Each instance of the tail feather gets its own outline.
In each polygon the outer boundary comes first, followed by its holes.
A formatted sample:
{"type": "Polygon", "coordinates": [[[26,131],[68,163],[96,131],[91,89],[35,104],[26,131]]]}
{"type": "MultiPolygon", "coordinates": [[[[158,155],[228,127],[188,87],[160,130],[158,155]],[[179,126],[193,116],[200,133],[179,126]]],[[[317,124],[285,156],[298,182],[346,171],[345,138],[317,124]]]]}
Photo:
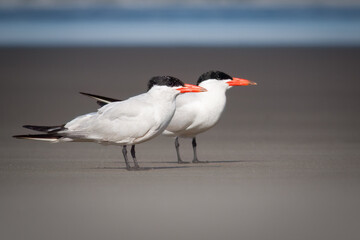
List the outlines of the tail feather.
{"type": "Polygon", "coordinates": [[[97,99],[97,104],[101,106],[103,106],[107,104],[112,102],[121,101],[121,100],[113,98],[106,97],[98,95],[87,93],[81,92],[79,93],[89,97],[94,98],[96,101],[97,99]]]}
{"type": "Polygon", "coordinates": [[[17,135],[13,136],[14,138],[21,139],[26,139],[35,140],[46,141],[55,142],[59,139],[63,137],[62,135],[58,133],[60,131],[65,129],[65,125],[55,126],[41,126],[29,125],[25,125],[22,127],[29,129],[41,132],[43,132],[46,134],[35,134],[21,135],[17,135]]]}
{"type": "Polygon", "coordinates": [[[17,135],[13,136],[14,138],[21,139],[38,140],[42,141],[46,141],[55,142],[62,137],[62,136],[55,134],[31,134],[27,135],[17,135]]]}
{"type": "Polygon", "coordinates": [[[36,131],[50,133],[55,133],[57,132],[65,129],[64,126],[66,125],[54,126],[41,126],[29,125],[25,125],[22,127],[36,131]]]}

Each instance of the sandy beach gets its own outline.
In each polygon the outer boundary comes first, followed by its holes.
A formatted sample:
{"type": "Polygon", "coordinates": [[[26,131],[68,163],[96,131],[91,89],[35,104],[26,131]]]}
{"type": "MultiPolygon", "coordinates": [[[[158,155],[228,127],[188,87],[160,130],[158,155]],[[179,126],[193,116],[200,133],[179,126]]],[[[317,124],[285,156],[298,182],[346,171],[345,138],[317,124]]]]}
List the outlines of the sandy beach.
{"type": "MultiPolygon", "coordinates": [[[[6,239],[175,239],[300,239],[360,239],[360,199],[360,48],[147,48],[0,48],[0,101],[2,112],[0,120],[0,239],[6,239]],[[96,111],[97,106],[94,101],[77,93],[81,91],[123,99],[144,92],[149,78],[156,75],[173,75],[188,83],[195,83],[200,74],[211,69],[223,71],[233,76],[244,78],[257,82],[258,86],[233,88],[228,93],[226,109],[217,127],[198,136],[198,157],[211,163],[177,165],[173,138],[160,137],[137,146],[137,154],[140,165],[150,169],[145,171],[127,172],[120,148],[87,143],[51,144],[13,139],[11,135],[31,133],[20,127],[25,124],[54,125],[64,123],[81,114],[96,111]]],[[[192,160],[191,140],[180,139],[183,160],[192,160]]]]}

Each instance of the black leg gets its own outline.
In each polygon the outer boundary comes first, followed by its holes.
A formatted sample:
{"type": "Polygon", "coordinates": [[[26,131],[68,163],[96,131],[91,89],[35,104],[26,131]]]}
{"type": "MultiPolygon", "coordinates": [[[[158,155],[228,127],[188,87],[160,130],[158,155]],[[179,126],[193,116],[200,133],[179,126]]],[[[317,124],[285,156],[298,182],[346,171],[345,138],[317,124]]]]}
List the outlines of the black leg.
{"type": "Polygon", "coordinates": [[[134,168],[140,169],[138,168],[140,168],[138,163],[136,159],[135,150],[135,145],[132,145],[131,149],[131,153],[133,160],[134,164],[134,168]]]}
{"type": "Polygon", "coordinates": [[[189,162],[182,161],[180,156],[179,149],[180,143],[179,145],[178,137],[176,137],[175,140],[175,146],[177,155],[178,163],[178,164],[182,164],[187,163],[189,162]]]}
{"type": "Polygon", "coordinates": [[[131,168],[128,161],[127,154],[127,147],[128,146],[124,145],[122,151],[122,152],[124,156],[125,161],[127,170],[130,170],[131,168]]]}
{"type": "Polygon", "coordinates": [[[206,163],[209,161],[202,161],[198,160],[197,155],[196,146],[197,148],[196,137],[194,137],[192,141],[192,142],[194,157],[192,162],[195,163],[206,163]]]}

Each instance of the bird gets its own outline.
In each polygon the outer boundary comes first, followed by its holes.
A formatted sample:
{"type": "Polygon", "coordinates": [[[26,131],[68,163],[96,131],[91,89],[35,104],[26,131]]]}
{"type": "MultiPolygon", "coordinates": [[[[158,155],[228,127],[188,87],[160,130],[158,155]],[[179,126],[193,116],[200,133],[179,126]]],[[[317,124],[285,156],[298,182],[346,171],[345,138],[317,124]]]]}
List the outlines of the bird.
{"type": "Polygon", "coordinates": [[[226,91],[235,86],[240,86],[257,85],[257,83],[244,79],[232,77],[224,72],[211,70],[202,74],[198,79],[197,85],[206,88],[208,92],[204,92],[197,95],[191,94],[180,96],[176,99],[176,111],[171,121],[162,134],[165,136],[175,137],[175,146],[178,163],[189,163],[181,160],[179,148],[180,147],[179,138],[192,138],[193,156],[192,163],[205,163],[209,161],[199,161],[197,154],[197,145],[196,136],[214,127],[218,122],[224,110],[226,103],[226,91]]]}
{"type": "Polygon", "coordinates": [[[108,145],[118,145],[122,146],[122,150],[127,170],[141,170],[136,158],[135,151],[135,145],[149,140],[162,133],[169,123],[175,112],[176,106],[176,98],[181,94],[190,92],[195,93],[206,92],[205,88],[198,86],[189,84],[185,84],[180,80],[171,76],[158,76],[151,78],[148,82],[148,91],[142,94],[127,99],[123,101],[112,101],[98,109],[98,111],[79,116],[65,124],[54,126],[45,126],[25,125],[22,127],[44,133],[42,134],[14,135],[14,138],[46,141],[55,143],[62,142],[93,142],[108,145]],[[130,166],[127,156],[127,146],[131,144],[131,154],[134,166],[130,166]]]}
{"type": "MultiPolygon", "coordinates": [[[[222,114],[226,104],[226,91],[235,86],[242,86],[257,85],[257,83],[244,79],[233,77],[221,71],[217,71],[211,70],[200,75],[196,85],[206,88],[206,92],[195,94],[189,93],[191,94],[180,95],[176,100],[176,111],[172,119],[167,128],[163,131],[162,135],[175,137],[175,146],[178,164],[189,163],[181,160],[179,148],[180,147],[179,138],[192,138],[193,156],[192,163],[205,163],[209,161],[200,161],[197,156],[197,145],[196,136],[208,130],[217,124],[222,114]]],[[[94,98],[99,105],[104,105],[114,101],[121,101],[114,98],[105,97],[88,93],[81,93],[84,95],[94,98]]]]}

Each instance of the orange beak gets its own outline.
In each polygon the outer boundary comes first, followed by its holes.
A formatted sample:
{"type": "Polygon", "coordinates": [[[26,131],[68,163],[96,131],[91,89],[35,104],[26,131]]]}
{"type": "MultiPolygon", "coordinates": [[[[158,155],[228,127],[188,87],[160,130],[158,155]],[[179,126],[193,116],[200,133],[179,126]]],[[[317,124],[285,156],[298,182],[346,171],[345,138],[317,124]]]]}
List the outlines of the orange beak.
{"type": "Polygon", "coordinates": [[[177,90],[181,92],[179,93],[195,92],[205,92],[208,91],[204,88],[199,86],[189,84],[185,84],[185,86],[177,89],[177,90]]]}
{"type": "Polygon", "coordinates": [[[257,85],[257,83],[244,79],[237,78],[233,78],[232,80],[227,82],[228,85],[231,86],[242,86],[257,85]]]}

